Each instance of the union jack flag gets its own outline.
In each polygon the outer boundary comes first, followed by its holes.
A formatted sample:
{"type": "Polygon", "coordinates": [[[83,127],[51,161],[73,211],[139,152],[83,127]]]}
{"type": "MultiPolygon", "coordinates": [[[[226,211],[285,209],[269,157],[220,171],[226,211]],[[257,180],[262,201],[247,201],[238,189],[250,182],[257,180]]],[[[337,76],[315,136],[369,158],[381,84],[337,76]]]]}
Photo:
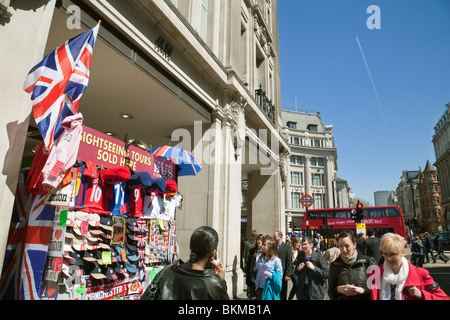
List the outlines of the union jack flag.
{"type": "Polygon", "coordinates": [[[25,80],[23,89],[28,93],[32,93],[31,98],[33,105],[33,114],[48,151],[50,150],[54,143],[64,130],[60,124],[67,117],[77,113],[81,97],[87,87],[89,79],[91,61],[94,47],[100,24],[100,21],[95,27],[67,41],[59,47],[54,49],[39,63],[31,69],[25,80]]]}
{"type": "Polygon", "coordinates": [[[138,228],[137,232],[140,233],[147,233],[149,232],[149,228],[148,228],[146,220],[142,220],[140,219],[138,220],[137,221],[138,228]]]}
{"type": "Polygon", "coordinates": [[[16,199],[11,226],[8,239],[0,284],[0,298],[6,300],[38,300],[42,278],[44,273],[44,268],[47,256],[48,246],[52,233],[52,227],[56,207],[45,205],[46,196],[30,194],[29,197],[25,195],[24,183],[19,183],[18,190],[16,194],[16,199]]]}

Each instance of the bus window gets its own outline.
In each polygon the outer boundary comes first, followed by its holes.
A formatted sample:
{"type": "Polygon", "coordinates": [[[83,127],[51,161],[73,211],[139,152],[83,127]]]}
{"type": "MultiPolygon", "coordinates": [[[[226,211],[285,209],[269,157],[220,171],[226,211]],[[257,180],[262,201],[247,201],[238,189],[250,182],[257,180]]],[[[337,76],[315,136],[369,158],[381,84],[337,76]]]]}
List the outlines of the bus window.
{"type": "Polygon", "coordinates": [[[395,209],[397,208],[387,208],[385,209],[386,213],[386,216],[389,217],[395,217],[399,216],[399,214],[398,210],[395,209]]]}
{"type": "Polygon", "coordinates": [[[344,219],[349,218],[348,216],[348,212],[346,211],[336,211],[334,217],[336,219],[344,219]]]}

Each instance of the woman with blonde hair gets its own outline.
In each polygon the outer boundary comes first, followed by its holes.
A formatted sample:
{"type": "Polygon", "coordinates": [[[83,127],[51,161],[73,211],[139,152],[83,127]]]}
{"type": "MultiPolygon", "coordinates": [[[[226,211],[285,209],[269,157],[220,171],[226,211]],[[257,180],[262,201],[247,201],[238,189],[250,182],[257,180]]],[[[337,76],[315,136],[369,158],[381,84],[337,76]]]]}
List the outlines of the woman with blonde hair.
{"type": "Polygon", "coordinates": [[[379,273],[375,272],[371,278],[372,284],[372,292],[371,296],[372,300],[448,300],[450,299],[433,279],[427,270],[422,268],[417,268],[404,258],[406,241],[402,236],[392,233],[385,233],[380,241],[380,249],[384,258],[384,263],[380,266],[379,273]],[[379,277],[375,278],[378,273],[379,277]]]}

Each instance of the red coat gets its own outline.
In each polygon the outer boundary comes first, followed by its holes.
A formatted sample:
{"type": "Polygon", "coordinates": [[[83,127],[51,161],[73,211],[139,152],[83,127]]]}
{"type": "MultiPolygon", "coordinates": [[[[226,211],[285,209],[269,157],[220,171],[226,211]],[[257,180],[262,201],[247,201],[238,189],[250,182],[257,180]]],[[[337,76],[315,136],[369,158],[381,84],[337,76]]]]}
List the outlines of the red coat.
{"type": "MultiPolygon", "coordinates": [[[[423,293],[425,300],[450,300],[450,299],[441,288],[434,290],[428,291],[424,290],[435,283],[434,279],[430,276],[429,271],[425,269],[416,267],[409,262],[408,261],[409,269],[409,274],[402,291],[402,295],[405,300],[417,300],[413,297],[411,297],[406,287],[415,286],[423,293]]],[[[380,289],[376,285],[372,285],[371,300],[378,300],[380,295],[380,289]]],[[[384,269],[383,265],[380,265],[380,279],[382,279],[384,269]]]]}

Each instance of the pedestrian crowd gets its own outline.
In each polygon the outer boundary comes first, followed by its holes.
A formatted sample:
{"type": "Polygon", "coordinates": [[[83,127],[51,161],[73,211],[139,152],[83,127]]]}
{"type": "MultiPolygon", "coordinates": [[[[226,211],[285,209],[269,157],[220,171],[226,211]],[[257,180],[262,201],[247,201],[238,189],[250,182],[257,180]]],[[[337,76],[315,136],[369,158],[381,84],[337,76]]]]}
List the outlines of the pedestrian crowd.
{"type": "MultiPolygon", "coordinates": [[[[429,251],[428,234],[424,234],[425,244],[415,239],[411,244],[411,262],[405,258],[406,241],[402,236],[392,233],[386,233],[379,240],[370,228],[366,235],[356,235],[351,231],[343,231],[327,241],[326,249],[320,235],[288,238],[284,242],[282,231],[276,231],[271,235],[258,234],[254,229],[244,247],[244,267],[248,299],[255,300],[325,300],[449,300],[450,299],[422,266],[416,256],[414,242],[420,242],[421,254],[429,261],[428,253],[436,261],[433,250],[429,251]],[[292,282],[292,289],[288,293],[288,282],[292,282]]],[[[432,247],[443,256],[443,250],[431,242],[432,247]]]]}

